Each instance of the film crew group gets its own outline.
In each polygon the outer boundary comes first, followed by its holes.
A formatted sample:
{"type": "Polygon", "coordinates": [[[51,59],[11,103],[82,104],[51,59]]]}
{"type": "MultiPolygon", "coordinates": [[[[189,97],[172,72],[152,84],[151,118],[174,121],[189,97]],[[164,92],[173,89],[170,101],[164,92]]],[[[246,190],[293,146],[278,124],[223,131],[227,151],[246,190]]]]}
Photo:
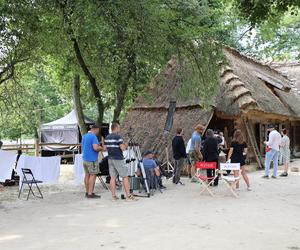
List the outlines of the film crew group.
{"type": "Polygon", "coordinates": [[[120,125],[114,122],[111,126],[112,133],[108,135],[105,139],[105,145],[99,143],[97,136],[100,130],[97,125],[92,125],[90,130],[87,134],[83,136],[82,143],[83,160],[83,164],[85,172],[85,176],[86,198],[100,198],[100,196],[93,193],[94,188],[97,175],[100,171],[99,168],[98,155],[100,151],[104,151],[106,148],[108,155],[108,161],[110,180],[110,189],[114,200],[119,199],[116,193],[116,180],[118,176],[122,178],[123,185],[127,200],[134,200],[134,196],[130,192],[129,188],[128,169],[124,161],[123,152],[126,148],[126,147],[122,138],[119,134],[120,130],[120,125]]]}
{"type": "MultiPolygon", "coordinates": [[[[111,133],[105,138],[104,143],[100,144],[97,138],[99,132],[99,128],[97,125],[93,125],[88,133],[83,136],[82,144],[83,154],[83,163],[86,175],[85,176],[86,194],[87,198],[100,198],[100,196],[93,193],[96,177],[100,170],[99,171],[98,152],[106,150],[108,154],[108,165],[110,180],[110,188],[113,200],[118,200],[119,198],[116,194],[116,183],[119,177],[121,177],[126,197],[126,200],[131,201],[136,199],[131,192],[129,178],[131,170],[124,158],[123,153],[127,148],[122,137],[120,135],[120,125],[117,123],[112,123],[111,128],[111,133]]],[[[161,178],[161,172],[159,166],[154,159],[155,153],[148,151],[143,159],[142,158],[138,147],[139,146],[131,142],[127,151],[133,150],[137,161],[138,165],[137,174],[142,181],[149,198],[150,194],[148,183],[150,184],[150,188],[155,189],[159,188],[159,190],[166,188],[162,185],[161,178]]],[[[105,157],[102,161],[104,162],[105,157]]]]}
{"type": "MultiPolygon", "coordinates": [[[[188,143],[187,147],[185,151],[180,150],[182,158],[184,157],[184,152],[188,152],[187,155],[188,163],[190,166],[190,174],[191,182],[198,182],[196,174],[195,164],[200,161],[209,162],[216,162],[218,168],[219,160],[222,155],[225,155],[223,151],[226,151],[226,143],[224,137],[222,133],[214,133],[214,131],[210,129],[207,129],[205,136],[203,135],[204,131],[204,126],[198,124],[195,128],[195,130],[192,134],[191,138],[188,143]]],[[[241,173],[249,191],[251,190],[248,177],[244,166],[247,152],[247,146],[240,130],[236,130],[233,136],[233,139],[230,145],[229,150],[227,156],[227,162],[235,163],[239,163],[241,167],[241,173]]],[[[216,171],[212,169],[207,169],[207,177],[215,177],[216,171]]],[[[178,128],[177,133],[177,138],[175,137],[172,142],[179,140],[178,137],[182,134],[182,130],[178,128]]],[[[214,182],[210,185],[218,186],[219,175],[214,180],[214,182]]],[[[176,163],[175,166],[175,174],[176,172],[176,167],[181,165],[176,163]]],[[[235,187],[239,188],[239,182],[237,182],[235,187]]],[[[176,154],[174,153],[175,162],[176,162],[176,154]]],[[[235,172],[232,174],[236,175],[238,173],[235,172]]],[[[178,146],[178,143],[173,143],[178,146]]]]}

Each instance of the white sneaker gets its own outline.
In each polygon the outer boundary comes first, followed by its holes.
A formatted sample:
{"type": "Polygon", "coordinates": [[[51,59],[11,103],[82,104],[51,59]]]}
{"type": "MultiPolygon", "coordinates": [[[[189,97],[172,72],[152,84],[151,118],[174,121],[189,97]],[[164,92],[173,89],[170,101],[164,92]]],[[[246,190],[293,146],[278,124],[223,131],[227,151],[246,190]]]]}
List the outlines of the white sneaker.
{"type": "Polygon", "coordinates": [[[249,191],[252,191],[251,187],[247,187],[248,192],[249,191]]]}

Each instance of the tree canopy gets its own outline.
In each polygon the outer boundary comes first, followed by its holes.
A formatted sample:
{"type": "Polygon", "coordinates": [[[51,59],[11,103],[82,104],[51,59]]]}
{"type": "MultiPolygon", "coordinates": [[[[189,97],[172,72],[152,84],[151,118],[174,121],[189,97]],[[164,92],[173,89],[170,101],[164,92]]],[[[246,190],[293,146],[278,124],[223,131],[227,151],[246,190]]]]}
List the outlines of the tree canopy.
{"type": "Polygon", "coordinates": [[[40,124],[60,117],[74,107],[73,102],[74,78],[81,80],[75,87],[80,90],[80,98],[85,114],[100,123],[104,121],[122,120],[126,110],[149,82],[162,70],[173,55],[182,63],[189,61],[189,68],[182,75],[184,85],[180,94],[187,95],[189,91],[197,91],[207,106],[218,81],[219,62],[222,58],[222,45],[229,45],[256,57],[260,56],[281,58],[298,57],[299,14],[297,16],[298,1],[274,1],[178,0],[66,0],[18,0],[0,0],[0,137],[18,138],[20,134],[34,135],[40,124]]]}

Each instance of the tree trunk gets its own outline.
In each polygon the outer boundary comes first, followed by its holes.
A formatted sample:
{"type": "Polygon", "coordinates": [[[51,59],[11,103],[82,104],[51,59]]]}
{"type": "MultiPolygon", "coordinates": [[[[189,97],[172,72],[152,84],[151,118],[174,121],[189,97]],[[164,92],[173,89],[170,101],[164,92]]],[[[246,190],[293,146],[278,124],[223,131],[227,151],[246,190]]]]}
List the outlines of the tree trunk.
{"type": "Polygon", "coordinates": [[[124,102],[128,86],[128,82],[127,84],[124,80],[119,86],[117,90],[116,97],[116,106],[114,110],[113,119],[114,122],[119,122],[120,117],[124,104],[124,102]]]}
{"type": "Polygon", "coordinates": [[[83,135],[87,133],[87,130],[84,117],[81,100],[80,99],[80,80],[79,75],[75,75],[73,85],[73,96],[74,106],[78,122],[79,127],[80,129],[81,135],[83,135]]]}
{"type": "Polygon", "coordinates": [[[67,34],[70,36],[70,39],[73,45],[73,48],[78,62],[82,70],[88,79],[92,89],[93,94],[95,98],[97,105],[98,116],[97,121],[98,124],[101,125],[103,121],[104,111],[104,104],[101,95],[100,91],[96,83],[96,79],[95,78],[91,73],[84,59],[82,54],[77,40],[72,27],[72,22],[70,18],[73,12],[72,8],[68,14],[67,6],[68,2],[66,1],[65,1],[60,3],[60,7],[62,10],[63,17],[66,24],[68,25],[66,29],[67,34]]]}
{"type": "Polygon", "coordinates": [[[114,110],[113,121],[119,121],[122,110],[124,107],[124,103],[126,96],[127,91],[130,84],[130,80],[133,74],[134,74],[136,70],[135,61],[135,54],[131,49],[126,53],[127,61],[127,67],[125,71],[123,69],[119,69],[117,81],[121,84],[118,85],[116,96],[116,106],[114,110]],[[126,73],[126,77],[122,76],[126,73]]]}
{"type": "Polygon", "coordinates": [[[94,96],[97,104],[98,115],[97,122],[100,127],[103,121],[104,113],[104,105],[100,91],[96,83],[96,80],[91,73],[84,60],[77,41],[75,38],[71,38],[72,42],[73,42],[73,46],[78,62],[85,75],[86,75],[89,80],[92,90],[94,96]]]}

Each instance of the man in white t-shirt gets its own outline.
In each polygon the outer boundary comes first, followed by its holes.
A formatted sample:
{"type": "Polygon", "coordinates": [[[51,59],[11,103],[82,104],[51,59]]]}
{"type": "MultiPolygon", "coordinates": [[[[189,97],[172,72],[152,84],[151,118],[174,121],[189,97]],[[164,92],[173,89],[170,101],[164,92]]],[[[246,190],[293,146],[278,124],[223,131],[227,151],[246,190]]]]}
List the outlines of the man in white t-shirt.
{"type": "Polygon", "coordinates": [[[267,146],[265,158],[265,176],[264,174],[263,178],[269,178],[269,171],[271,162],[273,161],[273,173],[272,178],[277,178],[278,161],[278,157],[280,148],[281,140],[281,136],[279,132],[275,129],[274,125],[270,124],[269,126],[268,124],[268,129],[270,132],[269,136],[269,140],[265,142],[266,146],[267,146]]]}

